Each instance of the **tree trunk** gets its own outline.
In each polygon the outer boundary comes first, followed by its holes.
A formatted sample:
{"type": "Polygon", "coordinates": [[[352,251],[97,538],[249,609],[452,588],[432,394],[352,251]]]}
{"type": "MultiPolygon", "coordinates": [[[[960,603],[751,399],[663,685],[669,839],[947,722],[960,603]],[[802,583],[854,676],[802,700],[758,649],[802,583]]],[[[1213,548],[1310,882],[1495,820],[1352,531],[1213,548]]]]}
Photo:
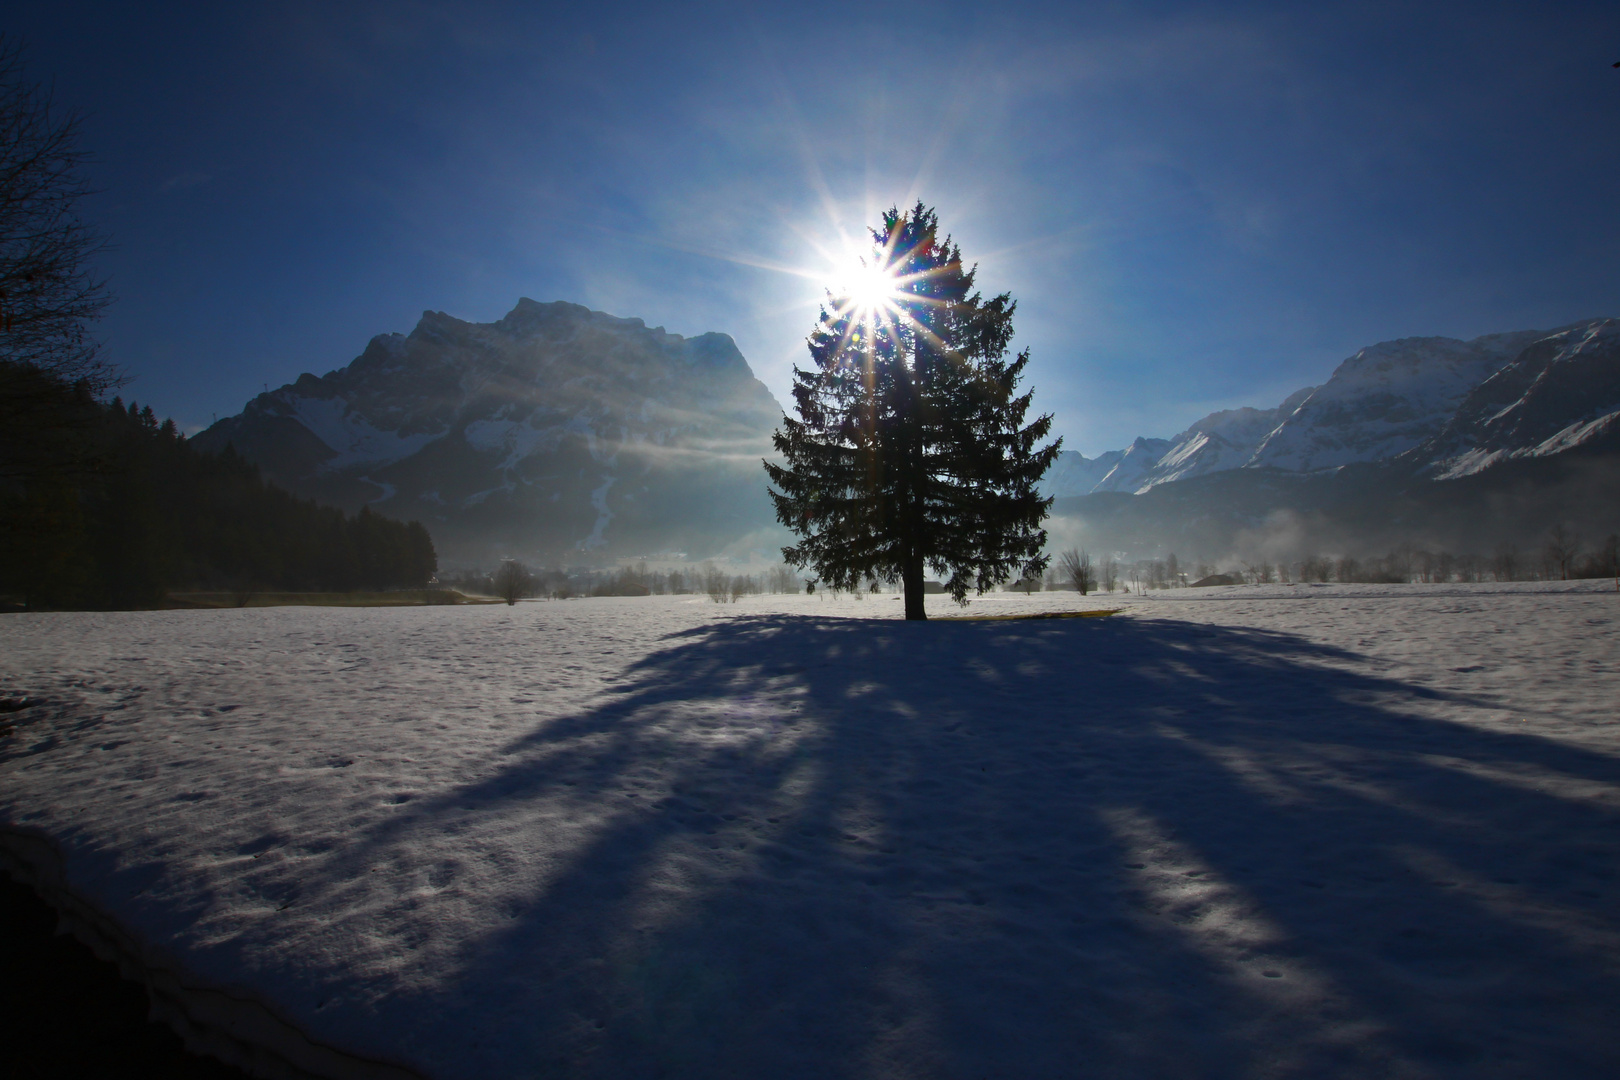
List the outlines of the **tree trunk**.
{"type": "Polygon", "coordinates": [[[924,562],[921,556],[906,558],[902,576],[905,616],[906,620],[927,620],[924,606],[924,562]]]}

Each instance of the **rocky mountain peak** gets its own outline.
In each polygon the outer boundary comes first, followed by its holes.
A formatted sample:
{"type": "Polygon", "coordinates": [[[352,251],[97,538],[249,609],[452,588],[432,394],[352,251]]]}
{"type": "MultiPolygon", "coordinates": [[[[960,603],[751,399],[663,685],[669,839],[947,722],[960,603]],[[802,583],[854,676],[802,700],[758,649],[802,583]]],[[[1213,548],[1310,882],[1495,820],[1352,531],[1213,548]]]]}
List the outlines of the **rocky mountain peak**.
{"type": "Polygon", "coordinates": [[[1547,456],[1598,439],[1620,435],[1620,320],[1601,318],[1567,327],[1538,339],[1468,393],[1442,430],[1407,456],[1438,478],[1449,479],[1476,473],[1498,462],[1517,458],[1547,456]]]}
{"type": "Polygon", "coordinates": [[[568,302],[542,303],[522,297],[506,316],[492,323],[471,323],[437,311],[426,311],[410,334],[378,334],[350,364],[320,377],[310,374],[252,400],[240,416],[225,419],[197,437],[206,448],[231,443],[285,487],[346,506],[369,504],[400,517],[422,517],[454,559],[461,538],[469,551],[497,548],[556,558],[575,547],[598,553],[649,539],[626,527],[654,503],[670,511],[678,544],[681,522],[709,510],[723,518],[739,496],[714,490],[735,483],[745,462],[754,502],[765,502],[758,466],[782,411],[727,334],[707,333],[690,338],[568,302]],[[666,507],[658,486],[679,503],[678,489],[686,488],[686,506],[666,507]]]}
{"type": "Polygon", "coordinates": [[[1518,331],[1485,335],[1467,341],[1443,337],[1410,337],[1370,345],[1343,361],[1325,384],[1296,391],[1274,409],[1238,408],[1210,413],[1170,440],[1136,439],[1130,447],[1089,460],[1065,451],[1045,484],[1048,493],[1063,496],[1110,491],[1144,492],[1158,485],[1227,470],[1271,468],[1294,473],[1323,472],[1354,464],[1399,460],[1441,477],[1461,476],[1514,456],[1545,455],[1620,433],[1620,374],[1616,369],[1620,322],[1602,317],[1550,331],[1518,331]]]}

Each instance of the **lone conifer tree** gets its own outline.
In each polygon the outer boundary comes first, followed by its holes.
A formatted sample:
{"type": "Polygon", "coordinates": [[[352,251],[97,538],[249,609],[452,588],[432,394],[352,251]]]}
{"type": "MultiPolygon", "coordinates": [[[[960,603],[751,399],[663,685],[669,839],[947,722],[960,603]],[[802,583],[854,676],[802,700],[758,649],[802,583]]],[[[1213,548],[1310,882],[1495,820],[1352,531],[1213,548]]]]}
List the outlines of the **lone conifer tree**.
{"type": "Polygon", "coordinates": [[[944,588],[961,604],[970,588],[982,592],[1014,576],[1038,578],[1045,568],[1043,520],[1051,503],[1035,487],[1058,453],[1062,440],[1041,447],[1052,426],[1050,414],[1024,425],[1030,394],[1014,395],[1029,356],[1026,350],[1007,360],[1015,303],[1006,293],[986,300],[973,290],[976,268],[964,268],[957,245],[937,236],[937,214],[920,202],[906,214],[890,209],[872,235],[873,249],[862,286],[844,295],[830,294],[808,343],[813,366],[795,370],[794,397],[799,417],[785,417],[773,440],[785,463],[765,463],[779,522],[799,533],[800,543],[783,549],[784,560],[797,567],[812,567],[824,585],[852,590],[867,578],[903,583],[906,619],[924,619],[924,565],[947,577],[944,588]]]}

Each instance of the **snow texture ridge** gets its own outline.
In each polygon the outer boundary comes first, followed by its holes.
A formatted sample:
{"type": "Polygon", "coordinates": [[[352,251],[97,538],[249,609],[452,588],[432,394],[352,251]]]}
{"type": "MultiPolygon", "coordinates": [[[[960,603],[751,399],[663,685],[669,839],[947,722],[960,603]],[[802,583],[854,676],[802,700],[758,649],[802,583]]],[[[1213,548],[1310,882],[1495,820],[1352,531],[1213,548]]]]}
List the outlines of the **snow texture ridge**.
{"type": "MultiPolygon", "coordinates": [[[[1148,600],[1105,598],[1126,611],[1110,619],[906,624],[894,598],[755,597],[721,608],[687,597],[601,599],[491,607],[30,614],[0,619],[0,688],[42,699],[0,743],[0,827],[50,845],[59,892],[121,935],[124,953],[177,973],[183,1011],[211,993],[252,1004],[286,1029],[217,1020],[247,1043],[299,1038],[339,1056],[304,1071],[345,1076],[348,1060],[387,1063],[441,1080],[515,1075],[737,1077],[1064,1075],[1082,1061],[1094,1076],[1612,1077],[1620,1068],[1611,1019],[1620,1002],[1619,618],[1608,582],[1531,585],[1213,588],[1148,600]]],[[[1072,592],[986,597],[966,614],[1026,613],[1081,605],[1072,592]]]]}
{"type": "Polygon", "coordinates": [[[421,1080],[419,1074],[387,1062],[362,1058],[313,1041],[270,1006],[241,991],[197,984],[181,963],[126,932],[118,922],[80,900],[66,883],[60,851],[48,838],[28,830],[0,827],[0,870],[33,889],[57,914],[61,928],[90,948],[99,959],[116,965],[124,977],[145,987],[151,1006],[151,1018],[174,1029],[191,1052],[220,1059],[250,1074],[275,1080],[305,1080],[310,1077],[331,1077],[346,1080],[421,1080]]]}

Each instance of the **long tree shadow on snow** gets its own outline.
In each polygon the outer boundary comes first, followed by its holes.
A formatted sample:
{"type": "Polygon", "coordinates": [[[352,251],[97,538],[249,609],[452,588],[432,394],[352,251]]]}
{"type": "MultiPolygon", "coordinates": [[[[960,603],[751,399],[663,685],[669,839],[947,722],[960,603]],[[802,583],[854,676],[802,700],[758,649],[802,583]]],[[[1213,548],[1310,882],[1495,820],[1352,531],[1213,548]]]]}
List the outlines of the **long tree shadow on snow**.
{"type": "Polygon", "coordinates": [[[441,1002],[445,1024],[466,1025],[469,1056],[496,1072],[524,1066],[588,1077],[1614,1075],[1620,1061],[1608,1022],[1617,1004],[1613,811],[1620,761],[1558,742],[1434,719],[1441,695],[1376,674],[1354,656],[1287,634],[1158,620],[930,624],[769,616],[726,619],[679,635],[634,665],[595,711],[546,723],[509,748],[510,764],[482,782],[418,804],[367,844],[382,847],[433,825],[447,808],[548,802],[589,812],[598,824],[544,888],[469,954],[441,1002]],[[1537,789],[1562,776],[1584,784],[1565,798],[1537,789]]]}

